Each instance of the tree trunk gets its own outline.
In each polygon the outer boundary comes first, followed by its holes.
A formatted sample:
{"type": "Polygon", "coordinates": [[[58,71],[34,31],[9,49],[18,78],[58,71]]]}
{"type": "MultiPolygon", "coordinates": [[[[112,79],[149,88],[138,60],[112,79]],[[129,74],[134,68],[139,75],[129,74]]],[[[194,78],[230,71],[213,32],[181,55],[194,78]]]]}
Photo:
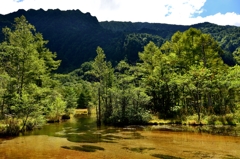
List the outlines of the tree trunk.
{"type": "Polygon", "coordinates": [[[98,88],[98,106],[97,119],[97,125],[100,126],[101,126],[101,105],[100,92],[100,88],[98,88]]]}
{"type": "Polygon", "coordinates": [[[4,117],[4,99],[2,99],[1,110],[1,115],[0,119],[4,117]]]}

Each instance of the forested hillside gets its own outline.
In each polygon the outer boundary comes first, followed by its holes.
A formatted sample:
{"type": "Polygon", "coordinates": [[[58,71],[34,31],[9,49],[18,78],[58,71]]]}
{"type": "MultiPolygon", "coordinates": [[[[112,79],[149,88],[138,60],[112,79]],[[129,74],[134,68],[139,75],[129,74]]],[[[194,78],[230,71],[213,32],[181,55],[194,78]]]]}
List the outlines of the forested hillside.
{"type": "MultiPolygon", "coordinates": [[[[233,65],[235,64],[232,54],[240,45],[240,28],[232,26],[220,26],[209,23],[205,23],[188,26],[175,25],[151,23],[114,22],[99,22],[96,17],[91,16],[90,12],[85,14],[78,10],[67,11],[53,10],[43,11],[45,10],[39,10],[30,10],[26,11],[22,10],[6,15],[0,15],[0,27],[2,28],[6,26],[10,27],[13,22],[14,18],[24,15],[29,22],[35,26],[37,31],[42,33],[45,39],[49,41],[47,47],[52,51],[57,53],[59,58],[62,62],[57,72],[69,72],[80,67],[81,64],[94,58],[97,46],[101,46],[104,50],[107,58],[114,66],[121,60],[125,58],[131,63],[136,63],[138,59],[138,52],[143,51],[144,46],[150,42],[148,41],[153,41],[159,48],[165,41],[170,39],[173,34],[177,31],[184,31],[192,27],[199,29],[204,33],[208,33],[212,35],[215,40],[217,41],[224,51],[221,56],[226,64],[233,65]]],[[[0,41],[3,41],[3,34],[0,32],[0,41]]]]}

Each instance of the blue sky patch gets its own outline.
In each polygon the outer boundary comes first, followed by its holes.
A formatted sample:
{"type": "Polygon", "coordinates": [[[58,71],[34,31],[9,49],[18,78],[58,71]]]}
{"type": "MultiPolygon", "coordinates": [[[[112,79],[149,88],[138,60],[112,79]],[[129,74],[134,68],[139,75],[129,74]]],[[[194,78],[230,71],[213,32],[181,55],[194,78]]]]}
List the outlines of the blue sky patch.
{"type": "Polygon", "coordinates": [[[16,2],[19,2],[17,3],[22,2],[25,0],[16,0],[16,2]]]}
{"type": "MultiPolygon", "coordinates": [[[[224,14],[228,12],[235,12],[236,14],[240,14],[240,0],[207,0],[204,5],[203,8],[203,12],[198,16],[205,17],[210,15],[214,15],[218,13],[224,14]]],[[[195,16],[197,16],[196,14],[195,16]]]]}

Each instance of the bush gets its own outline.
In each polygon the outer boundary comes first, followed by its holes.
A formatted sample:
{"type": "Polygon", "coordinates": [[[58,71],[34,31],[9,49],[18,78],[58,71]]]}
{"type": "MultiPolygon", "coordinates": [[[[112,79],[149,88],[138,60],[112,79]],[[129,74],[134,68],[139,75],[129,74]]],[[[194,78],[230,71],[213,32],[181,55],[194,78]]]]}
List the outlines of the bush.
{"type": "Polygon", "coordinates": [[[227,122],[227,124],[232,125],[236,125],[237,122],[235,118],[234,119],[234,114],[227,114],[226,113],[225,118],[227,122]]]}
{"type": "Polygon", "coordinates": [[[227,125],[228,123],[226,119],[226,116],[219,116],[219,121],[223,124],[217,124],[220,125],[227,125]]]}
{"type": "Polygon", "coordinates": [[[215,123],[218,119],[219,118],[215,115],[212,115],[208,117],[207,123],[210,125],[215,125],[215,123]]]}
{"type": "Polygon", "coordinates": [[[28,119],[27,123],[26,124],[26,130],[29,131],[35,129],[36,127],[40,127],[46,123],[46,119],[44,119],[44,117],[40,115],[41,116],[39,116],[34,119],[32,118],[28,119]]]}
{"type": "Polygon", "coordinates": [[[137,110],[132,108],[128,108],[130,109],[127,109],[127,114],[126,116],[128,120],[128,124],[130,125],[139,124],[147,124],[152,118],[152,117],[149,111],[146,110],[141,108],[137,109],[137,110]]]}
{"type": "Polygon", "coordinates": [[[33,130],[36,124],[34,123],[36,122],[28,121],[26,124],[26,129],[27,131],[32,130],[33,130]]]}
{"type": "Polygon", "coordinates": [[[11,118],[7,119],[6,120],[6,135],[12,136],[16,136],[19,135],[20,131],[20,125],[17,119],[11,118]]]}
{"type": "Polygon", "coordinates": [[[188,125],[197,124],[198,117],[197,114],[196,114],[186,117],[186,122],[181,122],[183,123],[190,124],[188,125]]]}
{"type": "Polygon", "coordinates": [[[217,120],[214,122],[214,125],[223,125],[223,123],[221,121],[217,120]]]}
{"type": "Polygon", "coordinates": [[[126,117],[122,118],[120,110],[116,111],[114,111],[110,117],[111,118],[105,119],[105,124],[116,125],[133,125],[142,124],[146,124],[150,121],[152,117],[149,111],[148,111],[144,109],[139,108],[138,110],[131,108],[127,108],[126,111],[125,116],[126,117]]]}
{"type": "Polygon", "coordinates": [[[4,124],[0,124],[0,135],[2,135],[6,134],[6,125],[4,124]]]}

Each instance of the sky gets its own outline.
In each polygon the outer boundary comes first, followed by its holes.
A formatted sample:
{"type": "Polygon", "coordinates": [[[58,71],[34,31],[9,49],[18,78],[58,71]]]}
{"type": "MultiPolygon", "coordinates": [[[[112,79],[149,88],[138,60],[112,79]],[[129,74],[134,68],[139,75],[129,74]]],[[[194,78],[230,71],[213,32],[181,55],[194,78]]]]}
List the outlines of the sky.
{"type": "Polygon", "coordinates": [[[214,23],[220,25],[231,25],[240,26],[240,0],[0,0],[0,14],[6,14],[22,9],[26,10],[31,9],[39,9],[41,8],[45,10],[51,9],[70,10],[75,10],[77,9],[84,13],[89,12],[92,16],[96,16],[99,21],[125,21],[138,22],[161,23],[174,24],[189,25],[204,22],[209,22],[214,23]]]}

